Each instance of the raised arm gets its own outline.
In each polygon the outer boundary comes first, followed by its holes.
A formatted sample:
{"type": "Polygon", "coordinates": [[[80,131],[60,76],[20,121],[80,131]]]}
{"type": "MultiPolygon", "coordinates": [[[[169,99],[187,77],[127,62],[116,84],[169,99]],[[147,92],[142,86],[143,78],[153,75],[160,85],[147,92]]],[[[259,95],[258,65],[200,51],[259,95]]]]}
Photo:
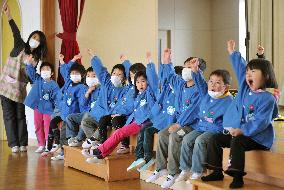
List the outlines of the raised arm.
{"type": "Polygon", "coordinates": [[[31,64],[33,61],[32,55],[29,55],[27,58],[26,72],[32,82],[34,82],[40,78],[40,75],[36,73],[36,68],[31,64]]]}
{"type": "Polygon", "coordinates": [[[9,24],[13,34],[14,44],[13,50],[11,51],[10,56],[14,57],[18,56],[19,53],[24,49],[25,45],[25,43],[22,38],[21,35],[20,31],[12,17],[10,11],[8,4],[7,6],[7,1],[5,1],[3,5],[3,6],[2,10],[7,17],[9,22],[9,24]]]}
{"type": "Polygon", "coordinates": [[[233,68],[237,78],[239,86],[245,81],[246,69],[246,63],[245,59],[241,56],[240,52],[235,51],[235,41],[231,40],[227,42],[227,48],[230,55],[230,58],[231,64],[233,68]]]}
{"type": "Polygon", "coordinates": [[[69,80],[70,78],[70,70],[72,66],[75,62],[76,60],[81,58],[81,56],[79,55],[75,55],[73,59],[68,62],[68,63],[67,65],[64,61],[64,55],[60,54],[59,56],[60,68],[60,73],[64,79],[65,82],[69,80]]]}
{"type": "Polygon", "coordinates": [[[129,70],[131,66],[131,62],[128,60],[127,59],[125,55],[123,54],[120,55],[120,60],[125,69],[126,77],[128,81],[129,75],[129,70]]]}
{"type": "Polygon", "coordinates": [[[91,49],[88,49],[88,52],[91,57],[92,57],[91,62],[92,67],[94,70],[102,86],[108,86],[112,85],[111,81],[111,77],[107,70],[103,65],[99,57],[94,54],[91,49]]]}
{"type": "Polygon", "coordinates": [[[192,77],[195,85],[197,86],[200,96],[204,96],[207,95],[208,91],[208,86],[206,81],[203,76],[202,72],[199,68],[199,63],[198,59],[195,59],[195,61],[193,61],[192,66],[192,77]]]}
{"type": "Polygon", "coordinates": [[[158,80],[158,76],[155,68],[155,64],[152,62],[151,57],[151,53],[149,52],[147,52],[146,55],[147,66],[146,69],[147,80],[149,84],[149,85],[154,92],[156,96],[158,92],[159,81],[158,80]]]}

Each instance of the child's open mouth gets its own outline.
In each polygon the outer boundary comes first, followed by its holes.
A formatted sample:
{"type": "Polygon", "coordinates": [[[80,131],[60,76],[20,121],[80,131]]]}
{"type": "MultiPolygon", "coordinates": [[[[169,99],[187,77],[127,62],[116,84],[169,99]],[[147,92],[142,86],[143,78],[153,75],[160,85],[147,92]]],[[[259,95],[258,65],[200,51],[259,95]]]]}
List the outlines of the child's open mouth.
{"type": "Polygon", "coordinates": [[[253,86],[254,83],[253,80],[249,79],[251,80],[248,80],[249,86],[253,86]]]}

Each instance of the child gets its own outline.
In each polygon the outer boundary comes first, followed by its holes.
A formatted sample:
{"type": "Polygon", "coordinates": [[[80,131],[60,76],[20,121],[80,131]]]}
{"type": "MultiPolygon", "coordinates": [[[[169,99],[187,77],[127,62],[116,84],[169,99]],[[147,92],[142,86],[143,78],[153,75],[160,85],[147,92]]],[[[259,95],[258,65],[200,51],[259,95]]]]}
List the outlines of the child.
{"type": "MultiPolygon", "coordinates": [[[[85,138],[84,130],[80,127],[79,127],[83,117],[86,112],[82,112],[80,113],[76,113],[68,115],[66,119],[67,126],[66,131],[66,138],[68,138],[68,145],[72,147],[74,147],[81,146],[82,142],[85,138]]],[[[85,94],[83,98],[85,99],[85,104],[88,108],[87,112],[89,112],[94,106],[98,98],[100,90],[100,86],[99,81],[92,67],[89,67],[86,72],[87,72],[86,77],[86,83],[89,88],[85,94]]]]}
{"type": "MultiPolygon", "coordinates": [[[[191,72],[191,67],[193,62],[198,59],[200,63],[200,69],[204,70],[206,66],[204,61],[201,61],[201,59],[191,57],[185,61],[184,65],[185,67],[182,72],[182,78],[176,75],[172,72],[165,72],[163,77],[168,80],[171,86],[174,90],[176,94],[176,100],[175,104],[177,109],[176,119],[177,117],[176,123],[172,124],[168,127],[162,130],[158,133],[159,139],[156,154],[156,164],[157,168],[155,172],[145,181],[148,182],[152,182],[156,180],[167,173],[166,167],[168,169],[168,173],[167,180],[161,184],[162,188],[168,188],[173,184],[178,173],[180,173],[179,166],[179,162],[180,150],[182,139],[186,134],[193,130],[193,126],[194,127],[198,120],[198,115],[200,101],[201,101],[198,90],[192,79],[191,72]]],[[[164,52],[164,69],[171,68],[172,66],[170,63],[171,52],[168,48],[164,52]]]]}
{"type": "Polygon", "coordinates": [[[32,58],[31,54],[28,59],[28,63],[26,67],[26,71],[29,77],[33,83],[32,88],[29,94],[26,98],[24,104],[34,110],[34,119],[35,131],[37,138],[39,147],[34,151],[37,153],[42,153],[45,149],[45,144],[48,138],[49,127],[51,118],[51,113],[52,115],[55,105],[56,93],[60,90],[58,84],[50,78],[53,76],[53,67],[50,63],[46,62],[42,62],[40,69],[40,75],[36,73],[36,71],[32,64],[30,64],[32,58]]]}
{"type": "MultiPolygon", "coordinates": [[[[133,83],[134,83],[134,77],[137,72],[141,71],[145,71],[145,66],[141,63],[135,63],[130,67],[129,72],[129,82],[128,90],[125,94],[118,102],[111,115],[107,115],[101,118],[101,119],[98,126],[99,136],[99,145],[105,142],[107,138],[107,128],[108,126],[112,126],[116,130],[124,126],[127,120],[127,118],[133,111],[133,98],[135,91],[133,83]]],[[[120,148],[117,151],[118,154],[125,154],[130,152],[129,143],[129,139],[128,137],[124,139],[123,139],[121,143],[122,144],[120,148]]]]}
{"type": "Polygon", "coordinates": [[[244,171],[245,155],[245,151],[254,150],[269,150],[273,144],[274,132],[272,121],[277,115],[278,111],[277,106],[276,99],[271,93],[264,91],[268,88],[277,88],[277,83],[275,79],[275,75],[273,70],[272,65],[269,61],[262,59],[257,59],[251,60],[246,66],[246,63],[239,52],[235,51],[235,42],[231,39],[227,44],[229,54],[230,54],[231,63],[236,74],[239,86],[237,97],[230,106],[224,116],[223,127],[229,131],[225,134],[217,134],[212,137],[208,147],[208,155],[210,155],[207,160],[206,167],[214,171],[210,175],[200,178],[204,181],[210,181],[223,180],[224,176],[222,170],[223,147],[230,147],[230,153],[228,165],[228,169],[224,172],[234,178],[229,188],[240,188],[244,186],[243,177],[246,173],[244,171]]]}
{"type": "Polygon", "coordinates": [[[180,168],[182,171],[174,182],[185,181],[191,172],[192,174],[191,179],[196,179],[200,177],[204,171],[202,164],[204,163],[207,157],[207,146],[209,142],[210,137],[217,133],[223,133],[223,128],[222,124],[223,120],[223,116],[228,107],[232,101],[232,97],[229,92],[229,87],[231,82],[231,78],[229,72],[225,70],[215,70],[210,74],[208,84],[207,84],[202,75],[202,72],[198,68],[198,62],[195,62],[192,67],[192,73],[193,79],[195,84],[199,90],[199,93],[202,99],[201,101],[199,113],[199,121],[197,125],[193,131],[189,133],[183,138],[180,157],[180,168]]]}
{"type": "Polygon", "coordinates": [[[111,153],[122,139],[131,135],[138,134],[140,130],[143,126],[149,122],[150,109],[154,105],[155,99],[152,91],[147,82],[147,77],[145,72],[139,71],[141,72],[136,73],[134,81],[135,85],[135,93],[133,101],[133,112],[128,118],[126,123],[124,127],[118,129],[101,145],[96,149],[90,152],[89,157],[87,160],[88,163],[93,163],[100,162],[100,159],[102,159],[111,153]]]}
{"type": "MultiPolygon", "coordinates": [[[[103,67],[101,60],[93,54],[92,50],[89,49],[88,52],[92,57],[92,61],[91,59],[93,69],[94,69],[101,84],[99,97],[95,106],[91,109],[90,113],[86,114],[83,119],[81,125],[86,135],[87,139],[82,146],[84,148],[89,148],[97,143],[98,139],[93,136],[98,126],[100,121],[103,122],[103,117],[111,114],[117,105],[118,102],[128,90],[129,87],[125,85],[126,74],[124,64],[119,64],[115,65],[112,69],[111,75],[107,72],[107,68],[103,67]]],[[[125,60],[124,63],[130,64],[129,61],[125,60]]]]}
{"type": "MultiPolygon", "coordinates": [[[[84,96],[86,91],[86,86],[82,82],[82,78],[84,77],[85,71],[83,65],[77,63],[76,61],[81,58],[81,55],[75,55],[73,59],[67,64],[63,61],[64,57],[61,53],[59,57],[60,61],[60,72],[64,79],[65,83],[61,90],[62,92],[61,104],[59,105],[60,111],[60,116],[63,122],[60,134],[60,141],[61,146],[67,144],[66,139],[66,119],[69,114],[75,113],[79,113],[86,110],[86,108],[84,96]]],[[[53,160],[60,160],[64,159],[64,154],[63,149],[60,154],[51,158],[53,160]]]]}
{"type": "MultiPolygon", "coordinates": [[[[153,125],[147,125],[143,127],[137,137],[137,145],[135,150],[136,160],[127,168],[127,172],[137,168],[139,172],[147,170],[155,161],[153,158],[153,146],[154,134],[160,132],[158,131],[168,126],[176,121],[175,118],[176,111],[175,104],[175,93],[169,84],[168,80],[161,80],[165,78],[162,76],[166,69],[163,69],[164,64],[160,64],[160,70],[159,75],[160,81],[161,87],[162,85],[161,92],[157,96],[157,100],[151,110],[151,115],[150,119],[153,125]]],[[[158,86],[159,81],[155,78],[158,78],[155,70],[155,66],[148,57],[147,72],[147,76],[152,76],[150,77],[154,79],[148,80],[158,83],[152,86],[158,86]]],[[[181,67],[175,67],[175,72],[177,73],[181,67]]]]}

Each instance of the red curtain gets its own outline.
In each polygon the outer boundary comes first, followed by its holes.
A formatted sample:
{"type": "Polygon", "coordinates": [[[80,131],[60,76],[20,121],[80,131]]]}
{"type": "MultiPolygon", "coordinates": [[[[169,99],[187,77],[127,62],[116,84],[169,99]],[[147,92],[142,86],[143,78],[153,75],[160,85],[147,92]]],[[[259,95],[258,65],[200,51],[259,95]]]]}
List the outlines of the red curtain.
{"type": "MultiPolygon", "coordinates": [[[[61,48],[61,52],[65,57],[65,62],[67,62],[72,59],[74,55],[78,54],[80,52],[76,37],[77,30],[80,23],[84,7],[85,0],[58,0],[61,18],[63,29],[63,33],[60,33],[55,36],[59,37],[62,41],[61,48]],[[79,19],[78,17],[78,1],[80,1],[80,8],[79,19]]],[[[57,81],[60,86],[63,86],[64,82],[63,78],[62,77],[59,72],[57,73],[59,73],[57,81]]],[[[80,59],[78,62],[81,63],[80,59]]]]}

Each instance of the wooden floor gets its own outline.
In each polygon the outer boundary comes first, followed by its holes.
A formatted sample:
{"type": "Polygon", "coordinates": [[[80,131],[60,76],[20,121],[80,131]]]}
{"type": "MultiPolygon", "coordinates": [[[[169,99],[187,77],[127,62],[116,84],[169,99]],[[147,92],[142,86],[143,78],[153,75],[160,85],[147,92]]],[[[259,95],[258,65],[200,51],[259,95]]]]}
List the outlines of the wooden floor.
{"type": "MultiPolygon", "coordinates": [[[[103,180],[76,170],[64,167],[63,161],[50,161],[50,159],[44,159],[39,156],[39,154],[34,153],[35,147],[29,147],[28,152],[26,153],[13,154],[5,141],[0,141],[0,190],[19,190],[17,189],[26,190],[58,190],[56,189],[65,190],[80,189],[86,190],[90,189],[95,190],[148,190],[161,189],[158,185],[150,184],[140,180],[132,180],[117,182],[110,182],[108,183],[103,180]]],[[[276,137],[273,149],[274,152],[279,152],[284,154],[284,122],[275,122],[274,125],[276,133],[276,137]]]]}
{"type": "Polygon", "coordinates": [[[39,156],[39,154],[34,153],[35,147],[29,147],[28,153],[18,153],[20,154],[11,153],[10,149],[5,141],[0,141],[0,190],[40,190],[70,190],[74,189],[79,190],[86,190],[90,189],[95,190],[152,190],[161,189],[157,185],[145,183],[144,181],[138,180],[132,180],[117,182],[110,182],[108,183],[103,180],[76,170],[64,167],[63,165],[63,161],[50,161],[50,159],[44,159],[39,156]]]}

